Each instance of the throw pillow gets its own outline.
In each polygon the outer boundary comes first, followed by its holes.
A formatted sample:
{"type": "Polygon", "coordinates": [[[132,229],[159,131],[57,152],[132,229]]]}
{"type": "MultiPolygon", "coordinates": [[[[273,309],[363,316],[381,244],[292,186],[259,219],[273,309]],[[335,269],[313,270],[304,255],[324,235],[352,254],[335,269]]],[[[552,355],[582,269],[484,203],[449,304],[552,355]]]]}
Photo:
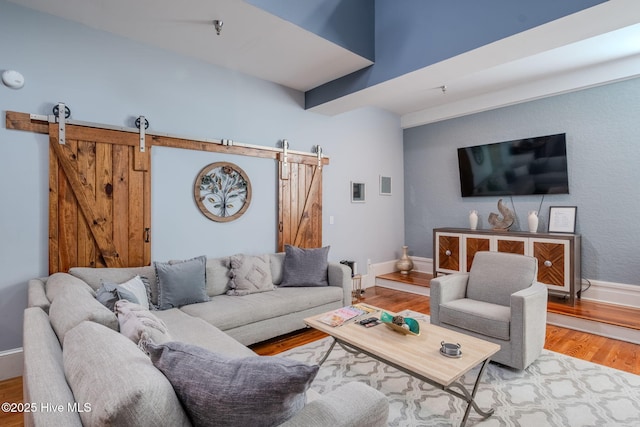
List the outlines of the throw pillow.
{"type": "Polygon", "coordinates": [[[165,323],[148,310],[142,306],[128,301],[123,298],[115,303],[115,311],[117,315],[121,333],[143,348],[144,343],[150,341],[158,344],[170,341],[172,338],[165,323]]]}
{"type": "Polygon", "coordinates": [[[96,292],[96,298],[104,305],[108,308],[113,311],[116,302],[123,299],[140,305],[148,309],[155,308],[150,302],[150,288],[149,281],[146,277],[136,276],[125,282],[120,284],[104,281],[101,286],[96,292]]]}
{"type": "Polygon", "coordinates": [[[282,357],[270,356],[253,356],[242,358],[231,358],[212,352],[200,347],[178,342],[169,342],[161,345],[148,344],[147,349],[152,362],[168,378],[194,425],[205,426],[274,426],[282,423],[297,413],[306,403],[306,392],[318,372],[319,366],[307,364],[282,357]]]}
{"type": "Polygon", "coordinates": [[[320,248],[308,249],[299,248],[294,246],[285,245],[285,256],[283,266],[283,277],[279,287],[328,286],[328,258],[329,246],[320,248]]]}
{"type": "Polygon", "coordinates": [[[116,285],[112,283],[106,283],[102,284],[100,288],[96,292],[96,299],[111,311],[114,311],[115,304],[119,299],[118,295],[116,291],[116,285]]]}
{"type": "Polygon", "coordinates": [[[227,291],[227,295],[241,296],[253,293],[269,291],[274,289],[270,265],[270,260],[268,255],[256,256],[251,256],[239,254],[230,257],[229,261],[230,269],[229,275],[231,276],[230,285],[231,290],[227,291]]]}
{"type": "MultiPolygon", "coordinates": [[[[68,332],[62,354],[62,362],[66,379],[76,401],[80,403],[81,410],[83,403],[91,403],[90,411],[80,411],[78,414],[84,426],[190,426],[187,414],[183,409],[169,381],[130,340],[118,333],[93,322],[83,322],[68,332]]],[[[50,417],[49,425],[63,425],[54,417],[50,417]]],[[[64,409],[68,410],[65,403],[64,409]]]]}
{"type": "Polygon", "coordinates": [[[186,261],[173,263],[153,262],[156,272],[159,291],[158,302],[158,309],[163,310],[190,304],[209,301],[209,298],[206,292],[206,256],[201,256],[186,261]]]}

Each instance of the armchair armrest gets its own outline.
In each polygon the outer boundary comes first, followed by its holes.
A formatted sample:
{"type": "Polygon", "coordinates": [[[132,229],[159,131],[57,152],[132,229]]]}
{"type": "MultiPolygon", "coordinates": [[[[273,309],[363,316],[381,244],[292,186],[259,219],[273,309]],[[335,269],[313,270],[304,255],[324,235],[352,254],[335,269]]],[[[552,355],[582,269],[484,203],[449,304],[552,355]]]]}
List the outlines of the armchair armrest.
{"type": "Polygon", "coordinates": [[[280,427],[324,427],[328,426],[341,427],[375,427],[387,425],[389,406],[386,396],[373,388],[358,382],[351,382],[310,402],[292,418],[283,423],[280,427]]]}
{"type": "Polygon", "coordinates": [[[431,324],[440,325],[439,316],[439,311],[440,305],[450,301],[465,298],[469,273],[456,273],[435,278],[430,281],[430,312],[431,324]]]}
{"type": "Polygon", "coordinates": [[[548,300],[548,289],[545,284],[538,282],[534,282],[531,286],[515,293],[511,295],[510,303],[511,307],[511,339],[515,348],[522,348],[521,360],[520,362],[521,366],[526,366],[538,357],[544,345],[546,334],[547,304],[548,300]]]}

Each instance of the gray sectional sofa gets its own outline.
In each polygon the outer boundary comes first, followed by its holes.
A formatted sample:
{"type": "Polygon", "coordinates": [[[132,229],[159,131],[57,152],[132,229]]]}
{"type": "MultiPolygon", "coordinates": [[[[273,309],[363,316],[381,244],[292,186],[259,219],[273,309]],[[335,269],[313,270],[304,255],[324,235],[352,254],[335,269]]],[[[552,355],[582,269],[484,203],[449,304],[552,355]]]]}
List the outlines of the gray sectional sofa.
{"type": "MultiPolygon", "coordinates": [[[[24,400],[34,405],[33,410],[25,412],[25,425],[45,426],[102,425],[191,425],[190,415],[166,376],[154,366],[149,357],[130,338],[121,333],[118,316],[95,298],[103,283],[123,283],[136,276],[148,277],[149,283],[149,301],[156,305],[161,297],[154,266],[115,269],[72,268],[69,273],[57,273],[47,278],[30,280],[28,293],[29,305],[24,314],[24,400]]],[[[238,295],[229,295],[230,258],[206,259],[206,290],[208,301],[150,312],[166,327],[165,332],[171,341],[201,347],[222,357],[239,360],[258,356],[246,346],[303,328],[306,317],[350,304],[351,300],[351,272],[347,266],[329,262],[327,273],[329,286],[297,287],[278,287],[282,282],[284,254],[267,254],[273,287],[266,291],[238,295]]],[[[281,425],[292,426],[370,426],[387,425],[388,403],[384,395],[362,383],[351,383],[321,396],[309,389],[306,393],[306,404],[281,425]]],[[[224,425],[224,419],[215,420],[216,413],[212,411],[212,425],[224,425]]]]}

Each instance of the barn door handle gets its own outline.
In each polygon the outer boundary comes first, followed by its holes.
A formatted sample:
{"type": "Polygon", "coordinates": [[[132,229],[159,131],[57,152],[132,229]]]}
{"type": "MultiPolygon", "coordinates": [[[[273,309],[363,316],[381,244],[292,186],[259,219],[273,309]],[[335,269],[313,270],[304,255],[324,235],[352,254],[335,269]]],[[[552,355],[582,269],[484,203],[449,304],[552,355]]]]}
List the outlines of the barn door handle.
{"type": "Polygon", "coordinates": [[[150,241],[150,228],[146,227],[144,230],[144,241],[145,243],[149,243],[150,241]]]}

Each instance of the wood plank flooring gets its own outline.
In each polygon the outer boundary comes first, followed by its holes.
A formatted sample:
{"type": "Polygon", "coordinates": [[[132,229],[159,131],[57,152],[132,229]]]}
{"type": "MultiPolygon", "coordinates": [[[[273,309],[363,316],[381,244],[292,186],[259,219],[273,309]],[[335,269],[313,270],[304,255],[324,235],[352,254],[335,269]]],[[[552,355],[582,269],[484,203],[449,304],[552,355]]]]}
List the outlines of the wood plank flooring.
{"type": "MultiPolygon", "coordinates": [[[[635,374],[640,376],[640,346],[626,342],[555,326],[547,325],[545,349],[560,353],[635,374]]],[[[429,297],[380,287],[367,288],[361,301],[393,311],[408,309],[429,314],[429,297]]],[[[263,355],[274,355],[295,347],[326,337],[326,334],[310,329],[306,329],[251,346],[256,353],[263,355]]],[[[0,402],[22,402],[22,377],[0,382],[0,402]]],[[[593,306],[589,303],[574,310],[577,314],[594,317],[621,316],[623,321],[629,314],[620,314],[618,306],[611,308],[613,314],[602,315],[600,311],[609,312],[609,307],[593,306]]],[[[0,425],[10,427],[23,426],[23,414],[9,414],[0,412],[0,425]]],[[[557,310],[570,310],[566,307],[558,307],[557,310]]],[[[582,305],[587,301],[581,301],[582,305]]]]}
{"type": "MultiPolygon", "coordinates": [[[[560,353],[635,374],[640,375],[640,345],[551,325],[547,325],[545,348],[560,353]]],[[[377,306],[393,311],[407,309],[430,314],[429,297],[380,287],[374,287],[366,289],[362,302],[377,306]]],[[[327,336],[314,330],[303,330],[282,337],[252,346],[253,350],[262,355],[274,355],[284,351],[327,336]]]]}

